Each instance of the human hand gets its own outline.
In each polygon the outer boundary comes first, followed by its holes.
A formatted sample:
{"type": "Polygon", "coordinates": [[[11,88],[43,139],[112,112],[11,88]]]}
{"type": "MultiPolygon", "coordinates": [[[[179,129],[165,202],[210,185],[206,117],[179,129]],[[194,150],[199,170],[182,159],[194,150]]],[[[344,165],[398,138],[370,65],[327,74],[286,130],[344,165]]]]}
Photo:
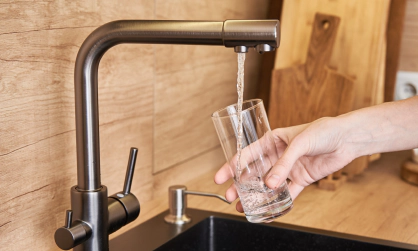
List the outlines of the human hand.
{"type": "MultiPolygon", "coordinates": [[[[276,129],[272,131],[274,142],[277,152],[279,158],[267,174],[265,180],[266,185],[272,189],[276,189],[287,179],[291,180],[288,185],[289,191],[294,200],[305,187],[322,178],[337,171],[349,163],[356,157],[354,152],[344,144],[344,128],[333,118],[323,118],[307,124],[285,128],[276,129]]],[[[225,163],[216,174],[214,179],[217,184],[222,184],[233,177],[228,163],[225,163]]],[[[230,202],[239,197],[234,183],[226,192],[226,197],[230,202]]],[[[243,212],[240,201],[237,205],[237,210],[243,212]]]]}

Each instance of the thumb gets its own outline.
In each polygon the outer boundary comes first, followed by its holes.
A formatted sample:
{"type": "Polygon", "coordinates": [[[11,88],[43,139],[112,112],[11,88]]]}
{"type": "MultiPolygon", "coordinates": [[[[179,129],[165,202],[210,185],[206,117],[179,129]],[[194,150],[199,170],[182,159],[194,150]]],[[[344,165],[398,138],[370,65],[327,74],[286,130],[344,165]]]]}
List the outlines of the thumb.
{"type": "Polygon", "coordinates": [[[303,146],[307,144],[299,144],[296,137],[289,145],[286,149],[283,154],[271,169],[266,177],[265,183],[268,187],[272,189],[276,189],[285,182],[292,168],[298,159],[306,153],[307,149],[303,146]]]}

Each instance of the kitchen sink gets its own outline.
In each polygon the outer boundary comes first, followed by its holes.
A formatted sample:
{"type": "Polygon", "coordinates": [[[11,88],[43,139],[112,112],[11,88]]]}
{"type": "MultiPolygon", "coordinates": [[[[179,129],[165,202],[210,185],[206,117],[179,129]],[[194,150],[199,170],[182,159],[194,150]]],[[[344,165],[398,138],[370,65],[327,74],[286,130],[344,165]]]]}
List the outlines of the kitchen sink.
{"type": "Polygon", "coordinates": [[[308,250],[312,251],[319,250],[329,251],[348,250],[418,250],[418,246],[409,244],[340,233],[274,222],[267,224],[256,224],[247,222],[244,217],[188,208],[187,214],[193,219],[190,223],[178,226],[169,224],[164,221],[164,216],[168,214],[168,211],[162,213],[110,241],[110,250],[122,250],[126,251],[141,250],[173,251],[178,250],[202,251],[229,250],[308,250]]]}

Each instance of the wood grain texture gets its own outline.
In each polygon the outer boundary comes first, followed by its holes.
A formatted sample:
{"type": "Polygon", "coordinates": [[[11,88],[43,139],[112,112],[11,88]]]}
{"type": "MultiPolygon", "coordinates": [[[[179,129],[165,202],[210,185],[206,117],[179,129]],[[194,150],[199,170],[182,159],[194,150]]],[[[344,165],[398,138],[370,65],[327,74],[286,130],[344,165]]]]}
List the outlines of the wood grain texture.
{"type": "MultiPolygon", "coordinates": [[[[334,117],[351,111],[353,106],[354,94],[354,81],[334,70],[329,69],[328,65],[333,51],[334,42],[339,28],[340,18],[336,16],[317,13],[313,22],[313,30],[309,41],[309,46],[307,50],[306,63],[301,65],[280,69],[274,70],[272,76],[270,103],[269,113],[270,123],[273,128],[293,126],[312,122],[323,117],[334,117]]],[[[319,182],[319,187],[329,189],[335,189],[343,184],[343,179],[338,171],[337,173],[328,176],[328,179],[319,182]]],[[[361,158],[348,166],[343,170],[351,175],[367,167],[367,165],[360,165],[365,158],[361,158]]]]}
{"type": "Polygon", "coordinates": [[[404,162],[401,167],[401,176],[404,181],[405,179],[405,181],[415,185],[418,185],[418,164],[411,160],[408,160],[404,162]]]}
{"type": "Polygon", "coordinates": [[[417,47],[418,41],[418,17],[416,14],[418,10],[418,0],[407,0],[406,7],[405,20],[402,38],[401,45],[401,49],[399,66],[399,70],[406,71],[413,71],[418,72],[418,45],[417,47]]]}
{"type": "Polygon", "coordinates": [[[316,14],[307,54],[307,59],[306,63],[301,65],[273,71],[270,101],[269,120],[272,128],[293,126],[308,123],[325,116],[336,116],[351,111],[353,99],[353,81],[333,70],[327,67],[332,51],[333,46],[338,29],[340,19],[336,16],[321,14],[316,14]]]}
{"type": "MultiPolygon", "coordinates": [[[[342,74],[354,80],[354,98],[351,110],[357,109],[381,103],[384,101],[384,96],[386,44],[386,34],[390,0],[372,1],[366,1],[356,0],[350,1],[338,0],[334,1],[316,0],[309,1],[302,0],[284,1],[282,16],[282,37],[286,37],[277,52],[276,57],[275,68],[280,69],[302,64],[308,61],[306,52],[313,24],[312,20],[316,12],[327,13],[341,17],[339,30],[328,66],[342,74]]],[[[367,157],[362,157],[347,166],[344,172],[351,173],[359,173],[367,167],[367,157]]]]}
{"type": "MultiPolygon", "coordinates": [[[[201,46],[155,45],[156,53],[155,130],[155,141],[154,172],[159,172],[206,152],[219,145],[217,137],[210,117],[213,112],[237,101],[236,85],[237,59],[237,54],[221,47],[201,46]]],[[[264,19],[267,14],[267,1],[249,1],[244,4],[239,4],[239,1],[196,1],[192,0],[170,1],[156,1],[156,19],[222,20],[229,19],[264,19]]],[[[256,97],[260,57],[252,50],[247,56],[245,68],[245,92],[244,96],[246,99],[256,97]]]]}
{"type": "MultiPolygon", "coordinates": [[[[0,109],[1,131],[0,176],[1,192],[0,197],[3,202],[0,207],[0,246],[6,250],[57,250],[53,237],[55,229],[63,224],[65,210],[70,208],[69,189],[75,184],[76,170],[75,145],[73,68],[77,52],[85,37],[96,27],[106,22],[116,19],[131,19],[137,16],[144,18],[153,18],[152,3],[141,1],[142,9],[126,7],[132,4],[127,0],[120,3],[83,1],[68,3],[62,1],[46,2],[18,2],[4,3],[0,5],[1,14],[0,41],[3,47],[0,53],[1,75],[0,109]]],[[[121,188],[123,174],[112,179],[113,171],[123,173],[126,165],[127,152],[133,140],[140,148],[138,171],[133,191],[143,197],[148,194],[139,192],[147,188],[143,183],[150,182],[152,161],[152,148],[140,147],[150,145],[152,132],[153,78],[145,71],[150,62],[154,62],[152,57],[138,64],[137,54],[147,54],[144,46],[128,53],[126,48],[122,51],[116,48],[103,58],[99,71],[101,88],[99,94],[101,109],[101,134],[113,135],[107,138],[102,136],[101,147],[103,180],[111,192],[121,188]],[[135,79],[143,79],[139,91],[130,77],[123,72],[127,70],[123,65],[136,65],[141,71],[129,69],[135,79]],[[132,113],[133,108],[143,105],[148,108],[142,112],[132,113]],[[129,109],[116,114],[115,108],[125,107],[129,109]],[[122,84],[115,81],[109,73],[113,73],[122,84]],[[122,157],[117,146],[124,147],[122,157]],[[130,139],[120,142],[123,138],[127,133],[130,139]]]]}
{"type": "Polygon", "coordinates": [[[278,69],[306,63],[306,52],[312,28],[312,20],[316,12],[326,13],[339,16],[341,20],[340,28],[335,43],[329,66],[342,74],[355,79],[355,97],[353,109],[369,106],[383,101],[384,79],[384,62],[386,47],[386,29],[390,0],[374,1],[368,1],[356,0],[350,1],[338,0],[334,1],[316,0],[310,1],[296,0],[284,2],[282,16],[282,35],[283,39],[276,56],[275,68],[278,69]]]}
{"type": "Polygon", "coordinates": [[[396,74],[397,74],[400,57],[401,45],[404,24],[407,0],[392,0],[390,4],[387,33],[386,65],[385,66],[385,80],[384,101],[386,102],[393,101],[396,81],[396,74]]]}
{"type": "Polygon", "coordinates": [[[157,172],[176,165],[219,145],[219,141],[216,135],[213,124],[210,117],[212,112],[225,106],[234,103],[236,98],[236,86],[232,84],[235,80],[235,74],[233,73],[235,69],[230,62],[225,62],[189,71],[186,74],[182,71],[157,76],[155,103],[155,109],[156,113],[155,122],[155,162],[154,171],[157,172]],[[219,69],[220,67],[228,70],[229,75],[219,69]],[[218,98],[220,93],[222,93],[223,99],[218,98]]]}
{"type": "MultiPolygon", "coordinates": [[[[274,69],[274,65],[276,53],[265,53],[260,57],[262,57],[260,67],[259,78],[258,93],[257,97],[263,100],[264,105],[267,112],[269,111],[269,103],[271,84],[272,70],[274,69]]],[[[281,15],[283,3],[283,0],[271,0],[269,5],[268,18],[271,19],[276,19],[281,20],[281,15]]]]}
{"type": "MultiPolygon", "coordinates": [[[[70,209],[70,187],[76,184],[76,161],[73,70],[77,53],[82,42],[95,28],[109,21],[120,19],[155,19],[170,11],[170,19],[201,19],[254,18],[266,13],[267,0],[259,1],[252,0],[235,11],[234,6],[240,6],[237,0],[225,2],[172,0],[168,1],[63,1],[0,1],[0,70],[0,201],[0,250],[57,250],[53,237],[55,230],[63,225],[65,210],[70,209]],[[202,8],[211,4],[212,8],[202,8]]],[[[154,146],[157,131],[171,131],[157,126],[160,105],[158,97],[162,97],[163,85],[168,85],[171,92],[187,89],[186,93],[197,93],[197,89],[188,89],[185,84],[205,88],[198,101],[206,99],[212,102],[205,113],[225,106],[217,100],[232,103],[233,90],[236,74],[233,70],[236,61],[234,52],[219,47],[200,50],[196,47],[184,54],[184,46],[172,54],[168,53],[176,47],[161,47],[150,45],[118,45],[107,52],[101,61],[99,71],[100,134],[102,183],[108,187],[109,193],[121,191],[130,147],[135,145],[139,150],[132,191],[140,200],[142,208],[147,208],[147,202],[159,197],[167,184],[187,182],[203,172],[217,168],[224,158],[215,140],[216,135],[211,125],[209,130],[210,113],[198,118],[205,119],[206,127],[200,127],[193,135],[207,135],[208,139],[202,141],[211,145],[184,157],[181,161],[170,164],[172,168],[154,175],[153,171],[158,147],[154,146]],[[215,82],[216,95],[210,87],[210,82],[215,82]]],[[[186,138],[189,132],[177,129],[176,134],[160,135],[169,142],[177,142],[173,137],[186,138]]],[[[183,93],[173,96],[170,105],[176,105],[186,99],[183,93]]],[[[254,52],[247,67],[254,68],[258,62],[254,52]]],[[[248,82],[253,82],[259,70],[250,71],[248,82]]],[[[168,128],[179,120],[171,118],[165,123],[168,128]]],[[[125,229],[114,234],[118,235],[139,222],[135,222],[125,229]]],[[[249,85],[249,97],[256,88],[249,85]]],[[[199,109],[190,109],[186,112],[195,113],[199,109]]]]}

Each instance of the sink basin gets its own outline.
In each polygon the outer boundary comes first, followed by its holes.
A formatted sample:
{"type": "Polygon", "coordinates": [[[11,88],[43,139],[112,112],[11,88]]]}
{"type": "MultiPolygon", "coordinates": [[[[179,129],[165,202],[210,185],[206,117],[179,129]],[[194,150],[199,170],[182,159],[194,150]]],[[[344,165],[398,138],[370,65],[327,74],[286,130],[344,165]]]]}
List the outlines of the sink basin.
{"type": "Polygon", "coordinates": [[[295,226],[281,223],[257,224],[247,222],[244,217],[193,209],[189,209],[188,214],[193,221],[182,226],[171,225],[164,222],[164,217],[168,211],[156,216],[133,229],[115,238],[110,241],[110,250],[152,250],[163,251],[188,250],[192,251],[237,250],[308,250],[312,251],[317,250],[331,251],[344,250],[418,250],[418,246],[408,244],[339,233],[309,228],[295,226]]]}

